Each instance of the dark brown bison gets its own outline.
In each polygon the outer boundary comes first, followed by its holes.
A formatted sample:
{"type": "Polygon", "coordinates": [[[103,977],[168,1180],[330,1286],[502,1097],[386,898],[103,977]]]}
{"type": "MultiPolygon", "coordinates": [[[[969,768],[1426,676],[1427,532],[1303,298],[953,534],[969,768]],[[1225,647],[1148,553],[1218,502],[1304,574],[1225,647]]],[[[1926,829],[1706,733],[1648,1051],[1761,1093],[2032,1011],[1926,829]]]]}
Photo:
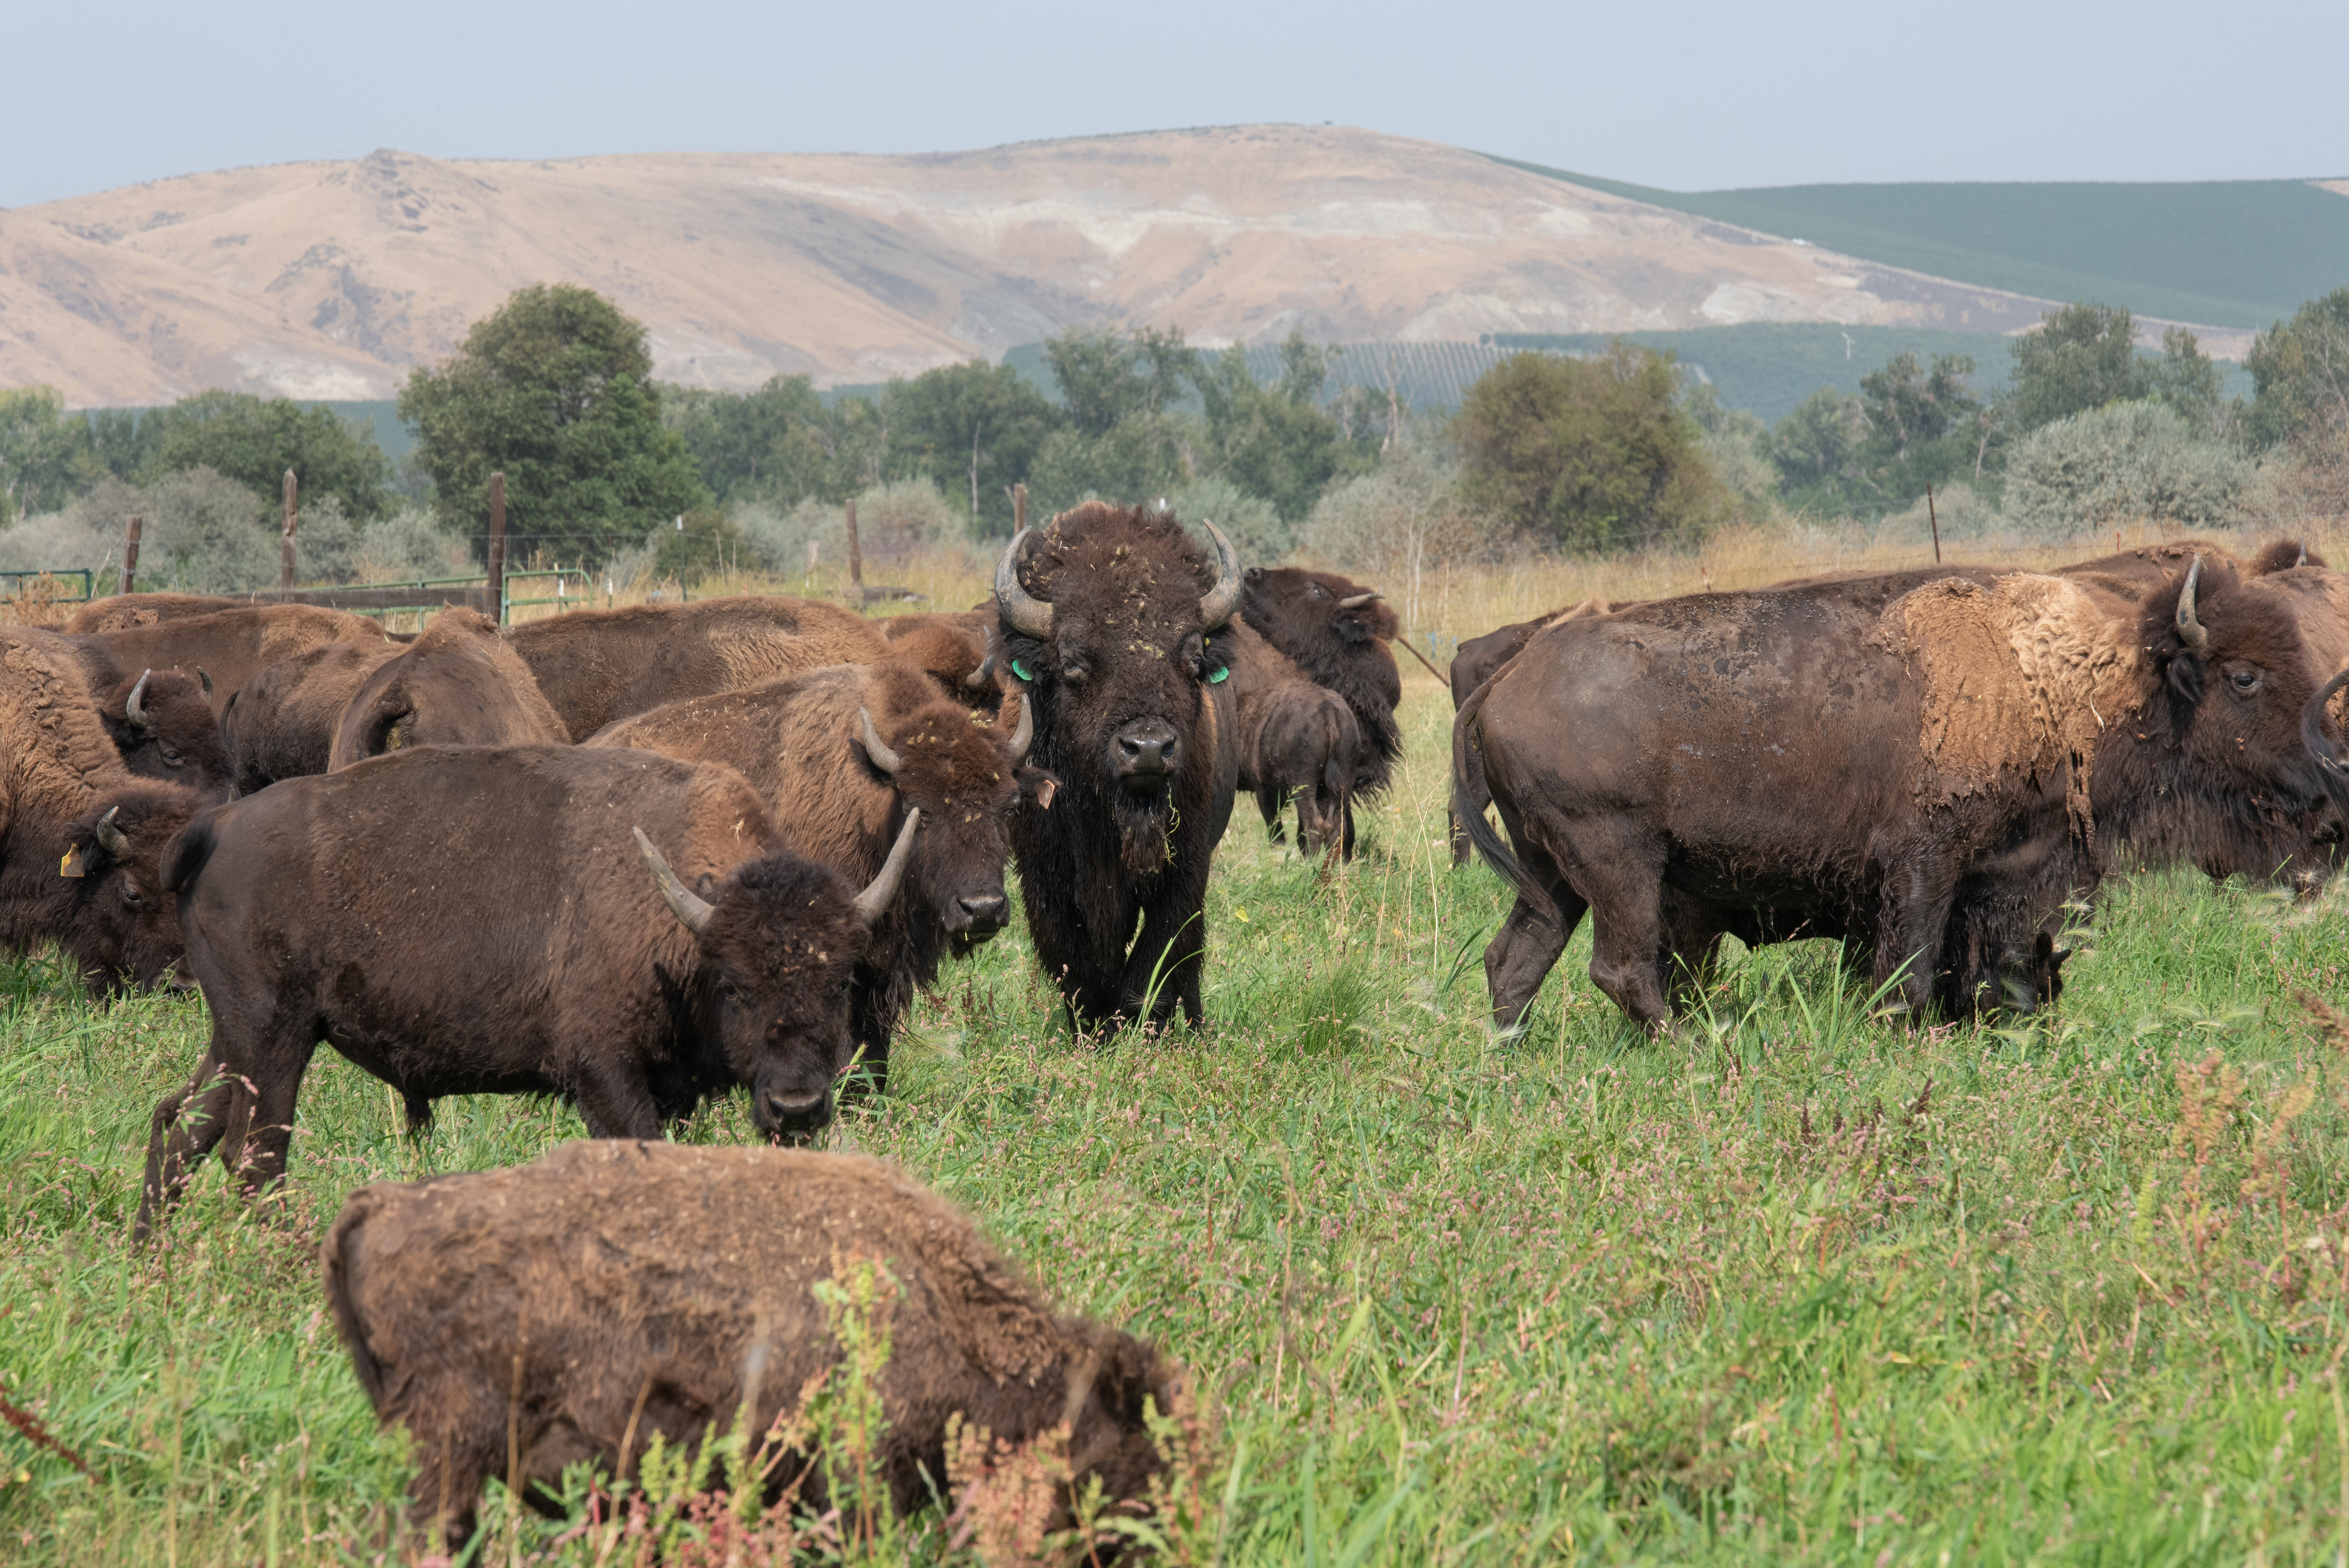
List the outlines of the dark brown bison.
{"type": "Polygon", "coordinates": [[[177,671],[144,670],[130,681],[119,683],[100,707],[99,715],[128,770],[137,776],[185,785],[208,801],[224,797],[233,774],[219,721],[197,680],[177,671]]]}
{"type": "Polygon", "coordinates": [[[440,611],[415,642],[371,669],[340,717],[329,756],[329,772],[388,751],[429,745],[564,745],[573,738],[541,692],[527,665],[503,640],[495,623],[477,611],[455,606],[440,611]]]}
{"type": "Polygon", "coordinates": [[[1022,765],[1033,727],[1023,701],[1009,733],[975,725],[968,709],[942,698],[928,675],[902,664],[834,666],[664,707],[621,721],[588,740],[588,746],[636,748],[735,768],[766,802],[782,844],[859,883],[875,876],[909,811],[918,810],[924,818],[898,901],[878,923],[857,973],[853,1010],[854,1037],[876,1082],[885,1085],[890,1039],[915,987],[931,983],[946,953],[964,954],[1008,923],[1004,882],[1008,818],[1022,799],[1048,806],[1057,781],[1022,765]]]}
{"type": "Polygon", "coordinates": [[[53,938],[76,963],[88,985],[109,994],[126,980],[146,985],[166,979],[181,953],[177,920],[159,874],[160,848],[201,804],[193,791],[135,777],[126,769],[100,719],[80,664],[57,636],[22,629],[0,629],[0,948],[25,953],[53,938]]]}
{"type": "Polygon", "coordinates": [[[2301,734],[2301,712],[2327,674],[2312,657],[2304,608],[2274,583],[2220,566],[2120,611],[2089,584],[2026,573],[1930,582],[1873,611],[1839,584],[1661,601],[1547,629],[1472,696],[1454,722],[1454,777],[1486,779],[1510,841],[1462,807],[1462,820],[1519,897],[1485,961],[1496,1021],[1516,1024],[1586,909],[1599,921],[1592,978],[1636,1020],[1661,1027],[1671,954],[1723,929],[1780,934],[1803,922],[1867,942],[1879,984],[1899,974],[1909,1004],[1969,1011],[1982,999],[2027,1006],[2054,981],[2049,924],[2065,898],[2093,892],[2108,846],[2174,816],[2169,798],[2185,795],[2230,820],[2306,817],[2326,801],[2325,781],[2301,734]]]}
{"type": "MultiPolygon", "coordinates": [[[[1592,595],[1569,607],[1526,622],[1510,624],[1461,643],[1448,669],[1448,684],[1455,713],[1481,686],[1516,656],[1538,632],[1560,619],[1609,614],[1607,601],[1592,595]]],[[[1470,841],[1458,814],[1464,808],[1482,814],[1491,802],[1479,785],[1464,789],[1456,780],[1454,796],[1447,803],[1448,837],[1454,865],[1465,864],[1470,853],[1470,841]]]]}
{"type": "Polygon", "coordinates": [[[571,736],[588,737],[616,720],[680,699],[722,691],[823,665],[875,661],[890,655],[878,624],[838,605],[781,596],[736,596],[682,605],[647,605],[566,614],[513,627],[506,634],[571,736]]]}
{"type": "Polygon", "coordinates": [[[217,715],[235,691],[274,663],[326,644],[346,642],[372,647],[387,641],[380,627],[371,620],[337,611],[301,605],[257,605],[184,617],[74,637],[95,655],[102,655],[113,670],[133,677],[141,670],[175,668],[198,677],[217,715]]]}
{"type": "Polygon", "coordinates": [[[388,641],[375,645],[339,643],[321,645],[272,665],[231,695],[220,721],[234,794],[247,796],[280,779],[326,773],[342,717],[373,671],[404,651],[401,644],[388,641]]]}
{"type": "MultiPolygon", "coordinates": [[[[350,1195],[323,1245],[326,1294],[360,1381],[382,1422],[404,1426],[419,1469],[409,1489],[412,1524],[438,1522],[444,1547],[457,1553],[471,1536],[483,1482],[518,1468],[527,1503],[557,1514],[564,1469],[578,1464],[625,1476],[656,1434],[689,1452],[731,1429],[747,1405],[751,1432],[763,1432],[843,1367],[836,1328],[817,1289],[873,1267],[890,1347],[875,1389],[888,1418],[876,1458],[897,1509],[912,1512],[946,1484],[949,1420],[1023,1445],[1065,1425],[1071,1485],[1098,1480],[1104,1502],[1140,1498],[1161,1464],[1145,1418],[1175,1409],[1181,1373],[1146,1345],[1118,1330],[1052,1312],[958,1212],[891,1167],[857,1155],[607,1140],[568,1144],[523,1167],[364,1187],[350,1195]]],[[[771,1500],[796,1482],[798,1500],[820,1511],[828,1502],[822,1469],[794,1450],[767,1480],[771,1500]]],[[[1064,1528],[1071,1497],[1055,1498],[1064,1528]]]]}
{"type": "Polygon", "coordinates": [[[973,694],[974,699],[992,702],[996,696],[994,636],[998,619],[991,604],[981,609],[959,612],[911,614],[888,617],[876,623],[888,642],[891,660],[924,669],[950,692],[973,694]]]}
{"type": "Polygon", "coordinates": [[[1299,848],[1307,855],[1344,849],[1347,812],[1365,742],[1351,710],[1339,696],[1311,681],[1299,667],[1237,617],[1210,641],[1228,662],[1239,739],[1238,788],[1254,793],[1272,842],[1282,841],[1282,807],[1293,799],[1297,810],[1299,848]]]}
{"type": "Polygon", "coordinates": [[[1178,1007],[1195,1027],[1202,1019],[1198,988],[1206,940],[1204,903],[1213,850],[1227,824],[1237,781],[1237,722],[1221,661],[1207,641],[1235,613],[1242,591],[1237,552],[1210,524],[1218,559],[1213,566],[1171,515],[1091,501],[1012,540],[998,564],[999,657],[1036,707],[1031,761],[1061,781],[1061,799],[1050,812],[1030,804],[1015,811],[1010,829],[1031,936],[1081,1031],[1141,1016],[1163,1025],[1178,1007]]]}
{"type": "Polygon", "coordinates": [[[733,770],[621,749],[444,747],[401,751],[319,777],[288,780],[197,818],[172,846],[163,871],[213,1023],[209,1049],[185,1087],[160,1102],[152,1121],[140,1228],[184,1181],[189,1164],[215,1145],[249,1192],[282,1175],[300,1080],[320,1039],[399,1091],[419,1122],[436,1097],[462,1093],[555,1092],[574,1099],[592,1136],[654,1137],[708,1095],[748,1083],[754,1123],[770,1136],[810,1130],[830,1119],[833,1079],[849,1065],[848,985],[871,925],[893,901],[919,816],[911,814],[887,865],[864,891],[781,848],[761,801],[733,770]]]}
{"type": "MultiPolygon", "coordinates": [[[[1247,624],[1320,685],[1337,693],[1352,709],[1365,742],[1352,793],[1374,795],[1386,789],[1402,749],[1396,713],[1401,698],[1400,675],[1391,645],[1399,633],[1399,618],[1378,592],[1336,574],[1297,568],[1251,568],[1247,573],[1242,614],[1247,624]]],[[[1350,798],[1344,810],[1344,851],[1350,857],[1355,838],[1350,798]]]]}

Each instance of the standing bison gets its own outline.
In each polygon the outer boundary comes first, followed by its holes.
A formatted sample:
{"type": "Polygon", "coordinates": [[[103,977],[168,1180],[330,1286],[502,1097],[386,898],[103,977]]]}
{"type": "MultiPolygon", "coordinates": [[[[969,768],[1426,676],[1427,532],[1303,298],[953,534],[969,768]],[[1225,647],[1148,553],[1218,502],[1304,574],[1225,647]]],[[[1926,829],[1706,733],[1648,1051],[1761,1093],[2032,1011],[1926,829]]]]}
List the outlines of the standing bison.
{"type": "Polygon", "coordinates": [[[1298,847],[1308,857],[1340,847],[1355,779],[1363,767],[1363,738],[1352,711],[1340,696],[1308,678],[1301,669],[1237,617],[1213,642],[1228,661],[1239,735],[1239,788],[1253,791],[1272,842],[1281,841],[1281,810],[1293,800],[1298,814],[1298,847]]]}
{"type": "Polygon", "coordinates": [[[762,802],[733,770],[618,749],[422,748],[279,785],[199,817],[171,848],[164,872],[212,1019],[210,1047],[191,1079],[155,1110],[140,1221],[141,1233],[214,1144],[249,1192],[282,1175],[300,1082],[319,1040],[401,1092],[415,1120],[445,1094],[542,1092],[573,1098],[593,1136],[652,1138],[709,1095],[748,1083],[753,1122],[769,1135],[811,1131],[830,1119],[833,1081],[849,1063],[848,986],[873,923],[894,899],[918,818],[910,815],[887,865],[864,891],[781,848],[762,802]]]}
{"type": "MultiPolygon", "coordinates": [[[[1174,1411],[1180,1373],[1147,1346],[1115,1329],[1052,1312],[954,1210],[886,1165],[856,1155],[616,1141],[567,1144],[525,1167],[366,1187],[351,1194],[323,1246],[326,1294],[362,1386],[382,1421],[405,1426],[419,1469],[409,1489],[411,1522],[440,1521],[440,1546],[458,1553],[471,1536],[483,1482],[492,1476],[521,1480],[526,1503],[555,1513],[565,1468],[581,1463],[626,1476],[656,1434],[689,1452],[730,1429],[747,1403],[750,1432],[766,1431],[818,1382],[845,1370],[819,1288],[859,1264],[886,1271],[876,1317],[891,1346],[874,1390],[888,1416],[874,1456],[897,1510],[911,1512],[944,1484],[951,1419],[1021,1445],[1065,1425],[1069,1470],[1046,1504],[1066,1527],[1072,1493],[1098,1478],[1104,1503],[1140,1498],[1161,1466],[1146,1417],[1174,1411]]],[[[834,1501],[810,1454],[786,1449],[766,1482],[770,1500],[797,1481],[799,1501],[818,1510],[834,1501]]]]}
{"type": "MultiPolygon", "coordinates": [[[[1353,791],[1373,796],[1386,789],[1402,753],[1402,736],[1395,714],[1401,699],[1400,672],[1390,646],[1399,632],[1399,617],[1378,592],[1332,573],[1297,568],[1248,570],[1242,614],[1248,625],[1303,670],[1311,680],[1340,696],[1354,714],[1364,741],[1353,791]]],[[[1343,851],[1350,858],[1355,839],[1350,799],[1344,808],[1343,851]]]]}
{"type": "Polygon", "coordinates": [[[1164,1025],[1178,1007],[1194,1027],[1200,1024],[1205,897],[1213,851],[1229,819],[1237,779],[1237,725],[1221,660],[1208,641],[1237,610],[1242,590],[1237,553],[1213,525],[1214,565],[1169,514],[1090,501],[1013,540],[998,563],[999,655],[1036,710],[1030,760],[1061,780],[1061,797],[1050,812],[1031,804],[1014,812],[1011,830],[1031,935],[1079,1029],[1092,1031],[1141,1016],[1164,1025]]]}

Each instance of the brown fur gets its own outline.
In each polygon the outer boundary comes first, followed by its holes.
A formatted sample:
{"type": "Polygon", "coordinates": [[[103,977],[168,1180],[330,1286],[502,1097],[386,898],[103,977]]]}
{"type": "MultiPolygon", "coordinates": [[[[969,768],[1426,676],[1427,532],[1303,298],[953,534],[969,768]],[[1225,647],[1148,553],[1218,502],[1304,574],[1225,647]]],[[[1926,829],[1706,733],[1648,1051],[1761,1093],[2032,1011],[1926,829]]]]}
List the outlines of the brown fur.
{"type": "Polygon", "coordinates": [[[1249,569],[1242,612],[1248,624],[1319,684],[1338,693],[1352,708],[1369,748],[1364,753],[1365,769],[1355,778],[1356,789],[1373,794],[1386,788],[1402,750],[1401,731],[1393,715],[1400,702],[1400,674],[1390,645],[1400,634],[1399,617],[1383,598],[1348,610],[1340,603],[1371,590],[1335,573],[1297,568],[1249,569]]]}
{"type": "Polygon", "coordinates": [[[923,811],[904,889],[874,935],[857,978],[854,1029],[867,1065],[883,1083],[895,1025],[916,987],[929,985],[947,950],[962,953],[994,934],[1009,916],[1002,873],[1008,853],[1007,818],[1020,799],[1051,793],[1045,775],[1011,764],[1006,748],[1019,708],[1015,697],[992,729],[979,727],[968,709],[941,698],[929,677],[907,665],[889,663],[830,667],[668,705],[616,723],[585,744],[636,748],[735,768],[769,804],[782,843],[862,885],[878,873],[910,807],[923,811]],[[870,713],[885,745],[900,755],[902,769],[893,779],[870,762],[861,738],[860,707],[870,713]]]}
{"type": "Polygon", "coordinates": [[[992,679],[978,689],[967,686],[965,681],[981,669],[992,649],[992,634],[996,619],[991,604],[985,608],[963,612],[916,614],[888,617],[876,623],[888,641],[891,659],[926,670],[952,696],[969,696],[972,700],[993,703],[998,693],[992,679]]]}
{"type": "Polygon", "coordinates": [[[890,656],[878,624],[839,606],[789,597],[736,596],[682,605],[649,605],[567,614],[514,627],[506,634],[571,736],[589,737],[615,721],[671,702],[728,690],[825,665],[867,662],[890,656]]]}
{"type": "Polygon", "coordinates": [[[1293,800],[1299,818],[1298,841],[1300,851],[1309,856],[1333,847],[1350,858],[1349,808],[1364,744],[1358,723],[1341,697],[1309,680],[1302,670],[1237,617],[1213,641],[1229,660],[1240,749],[1239,788],[1254,792],[1272,842],[1280,842],[1282,807],[1293,800]]]}
{"type": "Polygon", "coordinates": [[[202,595],[169,593],[150,593],[107,596],[77,607],[60,629],[73,634],[106,633],[155,625],[161,623],[250,606],[252,602],[243,597],[202,595]]]}
{"type": "Polygon", "coordinates": [[[328,772],[390,750],[423,745],[567,745],[573,738],[540,691],[527,665],[503,640],[495,623],[476,611],[457,606],[440,611],[415,642],[370,671],[338,722],[328,761],[328,772]]]}
{"type": "Polygon", "coordinates": [[[346,642],[371,647],[386,643],[384,633],[375,622],[338,611],[299,605],[258,605],[200,614],[74,639],[110,661],[114,670],[135,676],[142,668],[174,669],[210,679],[210,700],[216,714],[223,710],[236,690],[273,664],[328,643],[346,642]]]}
{"type": "Polygon", "coordinates": [[[402,652],[402,645],[388,641],[375,645],[338,643],[321,645],[270,666],[233,694],[221,717],[233,792],[247,796],[280,779],[326,773],[341,717],[373,671],[402,652]]]}
{"type": "MultiPolygon", "coordinates": [[[[895,1288],[885,1310],[892,1347],[877,1389],[889,1419],[879,1459],[896,1507],[910,1513],[944,1483],[948,1418],[1021,1444],[1066,1421],[1076,1483],[1099,1476],[1105,1501],[1139,1498],[1160,1464],[1145,1427],[1145,1400],[1169,1410],[1180,1373],[1145,1345],[1114,1329],[1052,1312],[958,1212],[891,1167],[857,1155],[634,1142],[566,1144],[526,1167],[364,1187],[348,1197],[323,1247],[326,1294],[361,1382],[382,1421],[405,1426],[419,1468],[409,1492],[414,1524],[440,1519],[450,1551],[470,1539],[484,1480],[507,1475],[511,1421],[530,1503],[551,1510],[567,1465],[629,1473],[655,1433],[688,1449],[730,1428],[747,1400],[753,1431],[763,1431],[841,1361],[817,1286],[863,1262],[878,1264],[895,1288]]],[[[770,1482],[770,1496],[801,1479],[800,1497],[821,1510],[823,1479],[793,1453],[770,1482]]]]}
{"type": "Polygon", "coordinates": [[[100,706],[100,717],[129,772],[140,777],[185,785],[208,803],[225,797],[233,773],[220,723],[196,679],[175,670],[143,672],[118,682],[100,706]],[[140,702],[144,724],[131,722],[127,703],[143,675],[146,685],[140,702]]]}

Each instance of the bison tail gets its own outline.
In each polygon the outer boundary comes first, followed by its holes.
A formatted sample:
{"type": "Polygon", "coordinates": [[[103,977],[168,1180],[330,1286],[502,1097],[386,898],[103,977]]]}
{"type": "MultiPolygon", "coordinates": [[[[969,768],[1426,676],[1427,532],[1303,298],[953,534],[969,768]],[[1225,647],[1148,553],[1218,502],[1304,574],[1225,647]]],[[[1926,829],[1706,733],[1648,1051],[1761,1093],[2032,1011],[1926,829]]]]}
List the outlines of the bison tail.
{"type": "Polygon", "coordinates": [[[1485,809],[1492,798],[1485,777],[1478,718],[1495,685],[1490,679],[1471,695],[1455,717],[1453,738],[1453,782],[1452,809],[1454,819],[1488,864],[1510,884],[1518,897],[1538,908],[1555,913],[1555,901],[1526,870],[1508,843],[1486,818],[1485,809]]]}
{"type": "Polygon", "coordinates": [[[369,1350],[366,1332],[352,1295],[351,1264],[357,1242],[357,1231],[371,1215],[378,1202],[374,1188],[362,1188],[351,1193],[322,1245],[324,1287],[335,1322],[350,1353],[357,1377],[373,1406],[380,1410],[385,1394],[384,1369],[369,1350]]]}
{"type": "Polygon", "coordinates": [[[166,844],[160,861],[163,890],[177,893],[191,892],[197,877],[206,864],[217,842],[213,811],[204,811],[195,817],[166,844]]]}

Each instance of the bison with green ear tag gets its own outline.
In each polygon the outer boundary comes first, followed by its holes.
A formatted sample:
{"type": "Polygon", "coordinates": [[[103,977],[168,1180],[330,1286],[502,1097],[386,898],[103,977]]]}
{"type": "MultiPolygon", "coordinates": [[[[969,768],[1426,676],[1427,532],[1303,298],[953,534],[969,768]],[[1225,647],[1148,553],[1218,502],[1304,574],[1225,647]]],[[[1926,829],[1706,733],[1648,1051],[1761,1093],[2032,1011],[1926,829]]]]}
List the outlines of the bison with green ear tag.
{"type": "Polygon", "coordinates": [[[554,1092],[575,1102],[592,1137],[656,1138],[708,1097],[747,1085],[753,1123],[771,1139],[808,1135],[831,1119],[833,1082],[851,1067],[850,982],[874,924],[893,902],[921,820],[910,812],[887,862],[863,889],[782,848],[763,803],[734,769],[628,750],[457,747],[396,752],[326,775],[292,779],[198,817],[164,854],[164,883],[176,893],[189,969],[204,990],[213,1022],[210,1047],[185,1085],[158,1106],[151,1129],[140,1231],[215,1145],[249,1193],[282,1176],[302,1075],[322,1040],[398,1091],[419,1122],[441,1095],[554,1092]]]}

